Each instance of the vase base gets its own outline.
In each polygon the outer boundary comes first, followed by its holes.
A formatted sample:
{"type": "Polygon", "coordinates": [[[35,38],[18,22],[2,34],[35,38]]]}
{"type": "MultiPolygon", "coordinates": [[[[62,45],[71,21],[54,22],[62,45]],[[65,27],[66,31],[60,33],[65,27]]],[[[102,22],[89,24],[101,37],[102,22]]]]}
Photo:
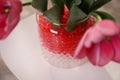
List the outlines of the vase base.
{"type": "Polygon", "coordinates": [[[60,53],[55,53],[51,52],[47,49],[44,47],[42,47],[41,52],[42,50],[42,54],[45,60],[52,65],[56,67],[63,68],[68,68],[68,69],[70,68],[74,68],[79,66],[87,62],[88,61],[87,58],[81,59],[77,59],[68,54],[67,55],[60,53]]]}

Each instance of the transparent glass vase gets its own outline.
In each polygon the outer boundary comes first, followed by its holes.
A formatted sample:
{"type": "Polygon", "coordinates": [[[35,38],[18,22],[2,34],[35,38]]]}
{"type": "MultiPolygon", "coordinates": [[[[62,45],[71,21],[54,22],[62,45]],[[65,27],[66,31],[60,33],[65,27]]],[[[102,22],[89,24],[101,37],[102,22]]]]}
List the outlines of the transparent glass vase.
{"type": "MultiPolygon", "coordinates": [[[[69,32],[66,31],[66,26],[70,26],[73,24],[69,24],[69,25],[65,23],[63,24],[64,23],[59,24],[50,22],[47,18],[40,13],[37,13],[37,20],[39,32],[39,37],[42,48],[41,47],[41,52],[45,60],[54,66],[62,68],[72,68],[77,67],[87,62],[88,61],[87,58],[79,59],[72,57],[74,56],[74,52],[76,48],[78,43],[79,43],[80,39],[87,28],[77,28],[75,31],[69,32]],[[61,28],[62,29],[57,29],[53,27],[55,26],[60,26],[61,28]]],[[[77,26],[81,25],[81,23],[79,24],[78,22],[77,26]]],[[[86,21],[88,19],[87,17],[86,21]]],[[[64,21],[66,20],[61,20],[64,21]]],[[[82,24],[84,24],[83,22],[82,24]]]]}

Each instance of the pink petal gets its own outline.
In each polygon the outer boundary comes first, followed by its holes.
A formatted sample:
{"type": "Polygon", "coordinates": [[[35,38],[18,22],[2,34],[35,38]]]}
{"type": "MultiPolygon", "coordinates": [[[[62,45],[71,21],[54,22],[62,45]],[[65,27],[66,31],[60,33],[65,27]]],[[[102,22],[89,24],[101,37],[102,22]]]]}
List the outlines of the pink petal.
{"type": "Polygon", "coordinates": [[[6,23],[6,15],[1,15],[0,13],[0,32],[2,32],[4,27],[5,27],[6,23]]]}
{"type": "Polygon", "coordinates": [[[98,43],[102,41],[105,37],[101,32],[94,27],[93,26],[91,31],[89,31],[85,44],[85,47],[90,48],[92,43],[98,43]]]}
{"type": "Polygon", "coordinates": [[[101,21],[97,23],[96,22],[95,28],[96,28],[101,31],[104,35],[108,36],[112,36],[119,33],[120,31],[120,26],[115,22],[111,20],[104,20],[102,21],[101,21]]]}
{"type": "Polygon", "coordinates": [[[87,56],[91,63],[94,65],[102,66],[106,64],[113,58],[114,54],[114,52],[112,46],[108,41],[105,41],[101,44],[92,44],[94,45],[90,48],[88,50],[87,56]]]}
{"type": "Polygon", "coordinates": [[[105,37],[104,34],[103,34],[98,30],[94,28],[93,32],[92,33],[92,42],[97,43],[101,42],[105,37]]]}
{"type": "Polygon", "coordinates": [[[93,27],[89,29],[86,33],[86,35],[87,33],[86,38],[84,42],[84,46],[87,48],[90,48],[92,44],[92,32],[94,28],[93,27]]]}
{"type": "Polygon", "coordinates": [[[112,40],[111,41],[114,49],[115,55],[116,56],[112,59],[115,60],[113,61],[120,62],[120,35],[119,35],[112,37],[112,40]]]}
{"type": "Polygon", "coordinates": [[[83,58],[84,55],[86,55],[84,44],[87,38],[88,33],[93,29],[91,27],[90,30],[89,28],[83,36],[81,40],[80,40],[78,45],[74,53],[74,57],[79,58],[83,58]]]}
{"type": "Polygon", "coordinates": [[[89,60],[93,65],[97,65],[99,61],[100,53],[100,44],[94,44],[90,47],[92,48],[87,49],[87,56],[89,60]]]}
{"type": "Polygon", "coordinates": [[[0,36],[4,30],[2,29],[5,27],[6,23],[6,19],[8,15],[7,14],[3,14],[5,10],[4,11],[4,6],[6,3],[6,1],[2,0],[4,1],[0,1],[0,36]]]}
{"type": "Polygon", "coordinates": [[[11,9],[6,22],[7,23],[6,28],[9,29],[10,27],[10,31],[12,26],[12,28],[15,27],[20,19],[20,14],[22,10],[22,5],[20,1],[18,0],[12,0],[10,1],[11,5],[11,9]]]}
{"type": "Polygon", "coordinates": [[[74,57],[80,59],[84,58],[85,56],[86,58],[86,48],[84,46],[79,53],[77,53],[79,54],[74,56],[74,57]]]}
{"type": "Polygon", "coordinates": [[[2,18],[1,17],[0,19],[3,19],[0,21],[1,28],[0,26],[0,39],[5,39],[15,27],[18,23],[20,19],[20,14],[22,10],[22,2],[21,4],[20,0],[2,0],[1,5],[0,3],[0,8],[3,8],[0,10],[0,17],[2,16],[2,18]],[[2,7],[6,7],[4,6],[8,6],[10,9],[9,13],[3,13],[5,14],[1,13],[5,11],[6,10],[2,7]]]}
{"type": "Polygon", "coordinates": [[[112,60],[112,59],[114,55],[114,51],[111,43],[107,41],[104,41],[101,45],[100,59],[98,64],[99,66],[103,66],[112,60]]]}

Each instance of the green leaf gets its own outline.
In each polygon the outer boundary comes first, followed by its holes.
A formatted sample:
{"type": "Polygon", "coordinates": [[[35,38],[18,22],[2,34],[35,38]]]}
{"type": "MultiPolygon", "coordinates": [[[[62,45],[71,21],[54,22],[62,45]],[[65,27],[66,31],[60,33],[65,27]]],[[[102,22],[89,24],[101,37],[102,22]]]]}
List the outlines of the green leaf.
{"type": "Polygon", "coordinates": [[[60,29],[62,27],[58,24],[61,24],[61,15],[63,14],[64,10],[64,4],[62,0],[58,1],[59,0],[51,0],[53,5],[53,7],[52,8],[48,10],[43,13],[47,18],[47,19],[53,23],[53,25],[56,29],[60,29]],[[56,26],[56,24],[57,24],[57,25],[56,26]]]}
{"type": "Polygon", "coordinates": [[[87,16],[81,9],[76,6],[78,5],[73,5],[71,9],[70,10],[69,17],[67,23],[69,26],[67,26],[67,31],[71,31],[75,28],[77,23],[83,21],[87,16]]]}
{"type": "Polygon", "coordinates": [[[57,1],[59,0],[51,0],[54,6],[55,5],[56,5],[60,7],[64,5],[63,1],[61,0],[57,1]]]}
{"type": "Polygon", "coordinates": [[[72,7],[72,4],[79,5],[82,3],[82,0],[73,0],[71,5],[72,7]]]}
{"type": "MultiPolygon", "coordinates": [[[[60,18],[61,13],[59,8],[56,4],[55,6],[48,10],[43,13],[47,18],[47,19],[53,23],[58,24],[62,23],[61,22],[61,16],[60,18]]],[[[59,26],[53,26],[58,29],[61,27],[59,26]]]]}
{"type": "Polygon", "coordinates": [[[111,1],[112,0],[99,0],[95,1],[90,10],[90,12],[99,8],[107,3],[111,1]]]}
{"type": "Polygon", "coordinates": [[[111,15],[105,12],[101,11],[95,11],[93,12],[97,14],[103,19],[107,19],[114,20],[115,21],[114,17],[111,15]]]}
{"type": "Polygon", "coordinates": [[[66,5],[68,8],[69,10],[71,6],[71,4],[73,0],[63,0],[63,1],[66,5]]]}
{"type": "Polygon", "coordinates": [[[64,4],[62,0],[57,1],[59,0],[51,0],[53,5],[54,6],[55,6],[59,7],[60,13],[61,15],[64,11],[64,4]]]}
{"type": "Polygon", "coordinates": [[[42,12],[46,11],[47,9],[48,0],[33,0],[32,2],[32,6],[36,9],[42,12]]]}
{"type": "Polygon", "coordinates": [[[85,13],[89,14],[90,10],[90,9],[95,1],[96,0],[82,0],[82,2],[79,6],[79,8],[81,8],[85,13]]]}

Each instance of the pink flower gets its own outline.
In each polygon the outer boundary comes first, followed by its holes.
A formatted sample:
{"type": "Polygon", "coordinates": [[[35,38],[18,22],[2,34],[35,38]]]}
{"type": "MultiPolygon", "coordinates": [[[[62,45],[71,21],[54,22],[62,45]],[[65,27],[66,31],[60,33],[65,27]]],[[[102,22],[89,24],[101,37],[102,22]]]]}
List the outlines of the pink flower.
{"type": "Polygon", "coordinates": [[[0,0],[0,39],[5,39],[15,27],[19,21],[20,19],[20,14],[22,10],[22,5],[20,1],[18,0],[0,0]]]}
{"type": "Polygon", "coordinates": [[[120,26],[119,26],[114,22],[110,20],[102,20],[104,21],[97,22],[94,27],[89,28],[83,36],[83,37],[79,43],[74,55],[75,57],[80,59],[85,57],[86,56],[87,56],[90,62],[95,65],[102,66],[106,64],[112,60],[116,62],[120,62],[120,48],[119,50],[120,46],[120,26]]]}

